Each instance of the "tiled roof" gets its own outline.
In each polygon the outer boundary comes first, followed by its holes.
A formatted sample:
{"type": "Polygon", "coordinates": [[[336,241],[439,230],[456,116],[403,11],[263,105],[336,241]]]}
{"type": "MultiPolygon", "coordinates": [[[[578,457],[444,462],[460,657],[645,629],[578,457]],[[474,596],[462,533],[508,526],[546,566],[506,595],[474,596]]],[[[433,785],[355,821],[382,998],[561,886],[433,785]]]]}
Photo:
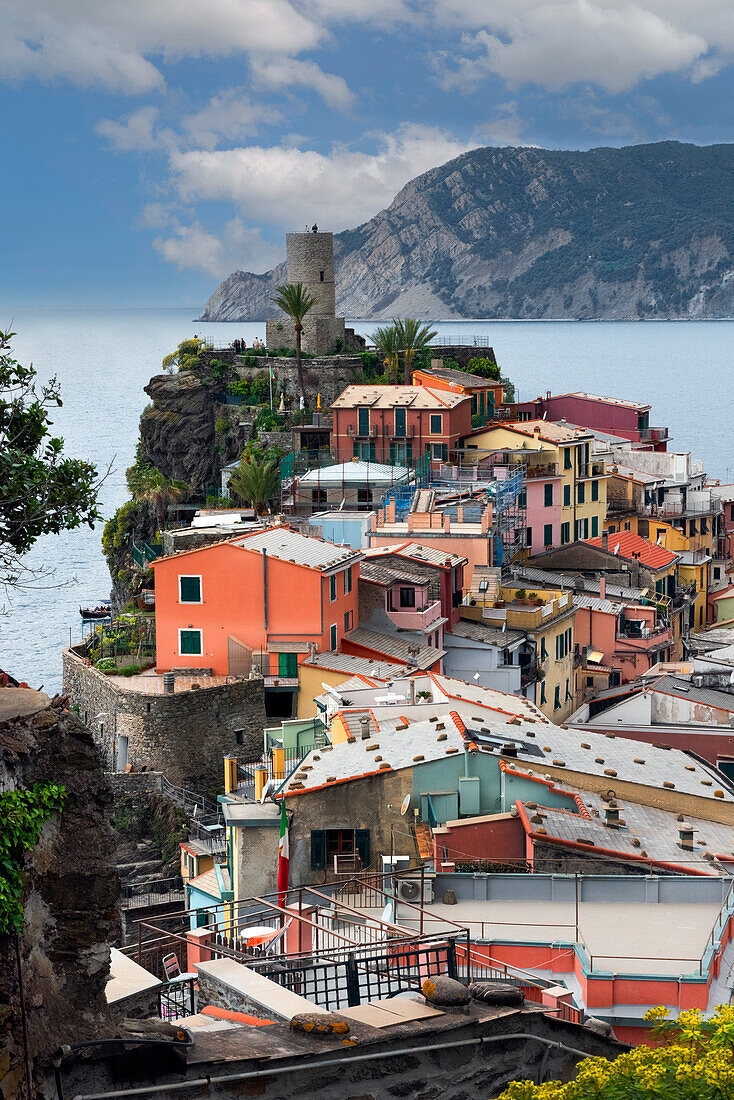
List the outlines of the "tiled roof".
{"type": "Polygon", "coordinates": [[[431,583],[428,577],[413,573],[407,567],[403,568],[396,565],[384,564],[384,565],[371,561],[367,558],[360,566],[360,581],[366,581],[386,587],[391,585],[397,581],[404,581],[411,584],[426,585],[431,583]]]}
{"type": "Polygon", "coordinates": [[[246,537],[235,539],[233,544],[244,549],[260,552],[264,550],[271,557],[301,565],[321,571],[344,567],[361,559],[361,552],[344,546],[337,546],[330,542],[301,534],[283,527],[275,527],[246,537]]]}
{"type": "Polygon", "coordinates": [[[734,696],[726,692],[707,687],[698,687],[689,680],[672,676],[664,676],[648,688],[649,691],[668,695],[689,701],[693,704],[700,704],[725,711],[734,712],[734,696]]]}
{"type": "Polygon", "coordinates": [[[441,549],[422,545],[416,542],[407,542],[400,544],[382,547],[376,547],[366,552],[366,560],[373,560],[381,555],[397,554],[401,557],[445,568],[451,568],[467,563],[468,559],[441,549]]]}
{"type": "MultiPolygon", "coordinates": [[[[526,421],[506,423],[500,422],[495,426],[499,429],[505,429],[526,436],[558,444],[577,442],[591,438],[591,433],[589,429],[582,427],[578,427],[559,421],[550,421],[539,419],[526,421]]],[[[489,425],[484,431],[491,431],[493,426],[489,425]]]]}
{"type": "Polygon", "coordinates": [[[614,602],[608,599],[603,599],[586,595],[575,594],[573,598],[574,606],[586,609],[593,610],[608,614],[618,615],[624,611],[625,605],[620,602],[614,602]]]}
{"type": "Polygon", "coordinates": [[[439,411],[455,407],[464,401],[470,400],[467,396],[446,391],[436,391],[423,386],[401,385],[349,385],[332,404],[331,408],[340,409],[367,406],[372,409],[392,409],[398,407],[439,411]]]}
{"type": "MultiPolygon", "coordinates": [[[[656,545],[629,530],[609,535],[608,542],[608,552],[628,561],[639,560],[642,565],[654,570],[659,570],[670,566],[678,559],[678,555],[667,549],[656,545]]],[[[582,545],[588,545],[602,550],[602,537],[595,537],[587,540],[583,540],[582,545]]]]}
{"type": "Polygon", "coordinates": [[[365,627],[358,627],[345,636],[350,643],[403,661],[413,667],[421,669],[431,668],[439,659],[445,655],[445,650],[426,646],[419,646],[414,642],[398,635],[385,634],[370,630],[365,627]]]}
{"type": "Polygon", "coordinates": [[[469,372],[443,367],[432,367],[420,370],[421,375],[429,377],[434,376],[439,379],[458,385],[474,388],[490,388],[503,385],[500,381],[489,380],[469,372]]]}
{"type": "Polygon", "coordinates": [[[635,468],[615,462],[612,464],[607,463],[606,472],[611,476],[616,476],[626,480],[630,480],[642,484],[661,484],[667,479],[662,476],[656,476],[635,468]]]}
{"type": "Polygon", "coordinates": [[[603,850],[605,854],[631,860],[642,859],[670,865],[675,864],[681,873],[717,875],[725,873],[721,867],[704,858],[704,853],[734,858],[734,826],[706,820],[686,817],[686,823],[695,829],[693,851],[687,851],[680,846],[679,830],[682,824],[675,813],[653,807],[616,799],[620,817],[626,824],[621,827],[610,827],[605,824],[605,802],[596,794],[580,791],[576,793],[591,816],[543,806],[543,795],[538,795],[536,808],[523,803],[521,814],[527,831],[543,828],[548,836],[542,834],[537,839],[543,842],[558,842],[575,846],[584,839],[594,845],[589,854],[603,850]],[[542,823],[531,819],[542,816],[542,823]]]}
{"type": "MultiPolygon", "coordinates": [[[[446,699],[456,702],[460,706],[467,703],[472,709],[477,704],[480,708],[521,717],[546,721],[545,717],[533,702],[523,697],[484,687],[474,682],[470,683],[443,674],[429,673],[428,678],[446,699]]],[[[473,716],[472,710],[463,709],[469,720],[483,722],[485,717],[473,716]]]]}
{"type": "Polygon", "coordinates": [[[473,622],[466,620],[461,620],[451,628],[450,635],[454,635],[483,644],[498,646],[503,648],[524,638],[523,632],[508,629],[504,631],[499,628],[491,627],[479,622],[473,622]]]}
{"type": "MultiPolygon", "coordinates": [[[[528,566],[521,565],[515,575],[540,585],[545,584],[555,588],[569,588],[578,590],[586,594],[600,593],[600,581],[598,577],[580,577],[573,574],[543,570],[528,566]]],[[[606,596],[627,601],[637,602],[650,591],[646,588],[629,587],[613,583],[606,582],[606,596]]]]}
{"type": "Polygon", "coordinates": [[[579,391],[564,395],[553,395],[557,397],[560,396],[575,397],[620,407],[624,407],[641,411],[646,411],[651,409],[651,405],[618,398],[598,395],[579,391]]]}
{"type": "MultiPolygon", "coordinates": [[[[215,869],[213,868],[193,878],[187,879],[187,884],[192,886],[211,897],[220,898],[221,894],[218,883],[215,869]]],[[[222,865],[221,872],[225,890],[230,890],[229,871],[222,865]]]]}
{"type": "Polygon", "coordinates": [[[313,658],[309,658],[303,663],[307,666],[348,673],[352,675],[361,675],[384,680],[404,675],[407,671],[404,665],[331,651],[315,653],[313,658]]]}

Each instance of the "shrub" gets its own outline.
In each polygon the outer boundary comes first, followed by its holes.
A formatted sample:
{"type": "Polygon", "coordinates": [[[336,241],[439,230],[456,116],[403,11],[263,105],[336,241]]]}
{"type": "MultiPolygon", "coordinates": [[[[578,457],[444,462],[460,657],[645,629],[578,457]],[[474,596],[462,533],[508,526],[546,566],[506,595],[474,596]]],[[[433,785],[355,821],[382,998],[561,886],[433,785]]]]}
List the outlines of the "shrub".
{"type": "Polygon", "coordinates": [[[227,434],[230,429],[230,421],[225,417],[215,418],[215,432],[218,434],[227,434]]]}
{"type": "Polygon", "coordinates": [[[468,372],[480,377],[495,381],[500,381],[500,371],[497,363],[493,360],[486,357],[473,357],[468,363],[466,369],[468,372]]]}
{"type": "Polygon", "coordinates": [[[115,669],[116,667],[115,661],[113,657],[105,657],[96,662],[94,667],[100,671],[107,672],[115,669]]]}
{"type": "Polygon", "coordinates": [[[471,428],[477,428],[483,426],[484,418],[479,414],[473,414],[471,418],[471,428]]]}

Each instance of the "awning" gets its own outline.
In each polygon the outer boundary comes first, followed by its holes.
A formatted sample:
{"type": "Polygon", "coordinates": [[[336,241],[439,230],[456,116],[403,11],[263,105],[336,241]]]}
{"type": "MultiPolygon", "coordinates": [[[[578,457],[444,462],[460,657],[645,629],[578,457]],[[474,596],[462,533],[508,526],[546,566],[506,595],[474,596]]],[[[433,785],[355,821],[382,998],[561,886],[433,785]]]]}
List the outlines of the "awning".
{"type": "Polygon", "coordinates": [[[598,651],[590,650],[587,654],[587,661],[590,663],[599,664],[603,659],[603,653],[598,651]]]}

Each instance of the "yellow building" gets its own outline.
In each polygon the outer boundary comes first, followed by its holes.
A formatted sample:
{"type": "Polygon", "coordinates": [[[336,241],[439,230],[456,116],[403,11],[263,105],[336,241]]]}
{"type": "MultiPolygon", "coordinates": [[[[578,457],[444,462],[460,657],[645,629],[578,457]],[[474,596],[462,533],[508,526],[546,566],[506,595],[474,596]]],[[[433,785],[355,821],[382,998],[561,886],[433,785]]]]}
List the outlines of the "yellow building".
{"type": "Polygon", "coordinates": [[[330,651],[315,654],[298,666],[299,684],[297,718],[304,719],[317,717],[320,713],[314,699],[323,694],[327,687],[336,687],[354,677],[362,678],[366,684],[377,684],[406,674],[411,671],[408,666],[330,651]]]}
{"type": "MultiPolygon", "coordinates": [[[[603,461],[591,458],[591,446],[594,436],[590,431],[560,422],[533,420],[519,423],[491,425],[464,439],[463,461],[471,463],[476,452],[476,462],[489,453],[504,452],[510,459],[524,461],[529,471],[527,493],[528,527],[542,521],[544,528],[558,528],[558,537],[553,529],[551,542],[540,549],[601,535],[607,512],[607,477],[603,461]],[[555,522],[550,513],[540,512],[541,520],[536,515],[548,501],[533,498],[534,482],[543,480],[544,469],[548,478],[558,482],[558,506],[560,510],[555,522]]],[[[554,499],[555,493],[551,490],[547,499],[554,499]]]]}
{"type": "Polygon", "coordinates": [[[499,626],[506,622],[507,630],[521,630],[534,645],[535,655],[535,669],[528,669],[528,683],[533,684],[532,673],[538,673],[534,685],[534,693],[526,691],[527,695],[547,717],[557,724],[566,720],[576,708],[576,678],[574,668],[575,638],[575,611],[572,593],[547,589],[528,591],[514,587],[501,587],[498,600],[487,599],[477,585],[476,590],[473,584],[469,597],[471,602],[461,607],[462,618],[481,622],[488,626],[499,626]]]}
{"type": "Polygon", "coordinates": [[[696,538],[685,534],[680,528],[666,521],[654,518],[640,520],[641,527],[646,528],[645,537],[650,541],[680,555],[678,566],[678,580],[682,588],[695,589],[695,598],[690,605],[688,613],[688,626],[696,633],[707,626],[708,572],[712,552],[694,544],[706,541],[707,536],[701,531],[696,538]]]}

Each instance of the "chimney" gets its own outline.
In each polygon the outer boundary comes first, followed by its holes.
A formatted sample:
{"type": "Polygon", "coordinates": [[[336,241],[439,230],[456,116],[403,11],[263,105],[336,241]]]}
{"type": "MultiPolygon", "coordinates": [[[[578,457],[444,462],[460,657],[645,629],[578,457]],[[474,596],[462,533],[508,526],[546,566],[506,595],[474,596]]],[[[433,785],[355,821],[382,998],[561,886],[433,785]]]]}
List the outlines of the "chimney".
{"type": "Polygon", "coordinates": [[[370,720],[368,715],[362,715],[359,720],[360,724],[361,738],[363,740],[369,739],[370,735],[370,720]]]}
{"type": "Polygon", "coordinates": [[[171,672],[164,673],[162,678],[163,682],[163,694],[173,694],[175,691],[175,673],[171,672]]]}
{"type": "Polygon", "coordinates": [[[601,537],[602,547],[603,551],[608,549],[608,531],[604,530],[601,537]]]}
{"type": "Polygon", "coordinates": [[[616,802],[612,802],[605,806],[605,824],[609,827],[617,827],[619,824],[619,809],[616,802]]]}
{"type": "Polygon", "coordinates": [[[599,579],[600,589],[600,598],[605,600],[606,596],[606,579],[604,574],[601,574],[599,579]]]}
{"type": "Polygon", "coordinates": [[[693,850],[694,831],[693,826],[689,823],[684,821],[679,826],[679,836],[680,846],[684,849],[689,851],[693,850]]]}
{"type": "Polygon", "coordinates": [[[502,755],[517,758],[518,754],[517,746],[513,743],[507,743],[502,745],[501,750],[502,755]]]}

